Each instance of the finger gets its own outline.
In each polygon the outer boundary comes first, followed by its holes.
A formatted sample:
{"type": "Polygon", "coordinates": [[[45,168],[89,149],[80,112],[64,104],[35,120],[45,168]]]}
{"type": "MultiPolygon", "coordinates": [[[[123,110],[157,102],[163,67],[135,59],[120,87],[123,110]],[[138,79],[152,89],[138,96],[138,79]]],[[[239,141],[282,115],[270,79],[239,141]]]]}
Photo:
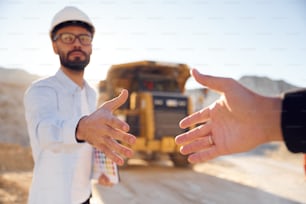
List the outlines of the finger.
{"type": "Polygon", "coordinates": [[[213,159],[219,156],[217,150],[216,151],[216,146],[211,146],[210,148],[206,149],[203,151],[192,154],[188,157],[188,161],[193,164],[196,163],[205,162],[209,160],[213,159]]]}
{"type": "Polygon", "coordinates": [[[191,126],[198,124],[203,123],[209,120],[210,114],[210,110],[209,108],[205,108],[200,111],[194,113],[186,117],[180,121],[179,126],[183,129],[184,129],[191,126]]]}
{"type": "Polygon", "coordinates": [[[104,140],[104,144],[110,149],[117,154],[121,155],[125,157],[129,157],[128,158],[132,156],[133,154],[133,150],[119,143],[115,140],[111,138],[107,137],[103,137],[105,138],[104,140]]]}
{"type": "Polygon", "coordinates": [[[117,109],[126,102],[126,101],[128,97],[128,91],[125,89],[123,89],[120,94],[120,95],[114,98],[113,99],[106,102],[103,105],[102,104],[103,108],[105,108],[110,111],[113,111],[117,109]]]}
{"type": "Polygon", "coordinates": [[[175,139],[176,144],[180,145],[184,144],[189,143],[199,138],[201,138],[210,134],[211,130],[211,123],[207,123],[203,125],[202,125],[187,132],[177,136],[175,139]]]}
{"type": "MultiPolygon", "coordinates": [[[[120,95],[113,99],[104,103],[99,109],[101,110],[104,109],[109,111],[112,112],[118,108],[125,103],[128,97],[128,91],[124,89],[123,89],[120,94],[120,95]]],[[[120,129],[126,132],[130,131],[129,130],[129,125],[123,121],[112,115],[111,114],[109,118],[105,118],[107,124],[112,127],[120,129]]]]}
{"type": "Polygon", "coordinates": [[[119,129],[125,132],[128,132],[130,128],[128,124],[125,122],[121,120],[115,116],[114,115],[110,115],[109,118],[104,118],[106,125],[107,125],[112,128],[117,129],[119,129]]]}
{"type": "Polygon", "coordinates": [[[105,127],[101,127],[100,134],[100,135],[107,136],[113,139],[118,140],[124,143],[131,145],[135,144],[136,140],[136,137],[133,135],[129,133],[124,132],[126,131],[121,131],[120,129],[116,129],[109,126],[103,126],[105,127]]]}
{"type": "Polygon", "coordinates": [[[212,146],[209,140],[209,137],[207,136],[193,142],[183,146],[180,148],[180,152],[184,155],[191,154],[189,153],[199,152],[211,147],[212,146]]]}
{"type": "Polygon", "coordinates": [[[195,79],[196,81],[203,85],[220,93],[220,92],[223,93],[227,91],[230,86],[229,83],[232,83],[233,80],[229,78],[216,77],[202,74],[195,69],[193,69],[191,70],[191,74],[195,79]]]}

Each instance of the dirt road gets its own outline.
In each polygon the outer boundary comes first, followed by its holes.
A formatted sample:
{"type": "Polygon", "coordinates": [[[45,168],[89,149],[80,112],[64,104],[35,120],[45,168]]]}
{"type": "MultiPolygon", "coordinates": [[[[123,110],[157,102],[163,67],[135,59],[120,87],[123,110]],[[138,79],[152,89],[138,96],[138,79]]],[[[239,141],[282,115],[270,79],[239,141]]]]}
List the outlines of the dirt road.
{"type": "MultiPolygon", "coordinates": [[[[204,163],[195,165],[193,168],[187,169],[174,168],[169,160],[164,159],[160,162],[149,165],[141,160],[131,160],[128,168],[120,170],[121,182],[112,188],[108,188],[95,185],[93,193],[94,197],[93,204],[163,204],[187,204],[234,203],[243,204],[247,203],[266,204],[279,204],[306,203],[306,181],[302,165],[303,155],[290,154],[284,148],[278,151],[274,150],[270,155],[261,149],[257,151],[245,154],[223,157],[204,163]]],[[[33,165],[32,161],[29,157],[29,148],[23,148],[10,145],[0,145],[0,204],[25,204],[27,199],[27,195],[32,176],[31,170],[33,165]]]]}
{"type": "Polygon", "coordinates": [[[121,183],[112,188],[108,188],[95,185],[94,192],[96,198],[95,203],[112,204],[114,203],[119,204],[141,204],[143,203],[148,204],[155,203],[164,204],[215,203],[265,203],[269,204],[274,203],[282,204],[295,203],[306,203],[306,183],[302,169],[291,165],[285,165],[283,162],[256,156],[232,156],[197,165],[190,169],[184,169],[174,168],[169,165],[163,165],[157,164],[149,166],[143,165],[133,165],[121,171],[121,183]]]}

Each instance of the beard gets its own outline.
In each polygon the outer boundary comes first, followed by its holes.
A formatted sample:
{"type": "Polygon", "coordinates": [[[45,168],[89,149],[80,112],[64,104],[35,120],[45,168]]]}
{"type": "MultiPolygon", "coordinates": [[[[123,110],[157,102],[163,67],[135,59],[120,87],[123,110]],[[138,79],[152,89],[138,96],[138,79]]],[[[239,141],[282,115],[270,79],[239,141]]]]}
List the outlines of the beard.
{"type": "Polygon", "coordinates": [[[72,50],[67,53],[67,55],[66,55],[63,53],[61,53],[59,54],[60,60],[61,65],[73,71],[84,71],[85,67],[89,64],[90,60],[90,55],[81,50],[72,50]],[[75,57],[74,59],[70,60],[69,57],[75,51],[83,53],[83,54],[85,57],[84,61],[83,59],[82,61],[80,57],[75,57]]]}

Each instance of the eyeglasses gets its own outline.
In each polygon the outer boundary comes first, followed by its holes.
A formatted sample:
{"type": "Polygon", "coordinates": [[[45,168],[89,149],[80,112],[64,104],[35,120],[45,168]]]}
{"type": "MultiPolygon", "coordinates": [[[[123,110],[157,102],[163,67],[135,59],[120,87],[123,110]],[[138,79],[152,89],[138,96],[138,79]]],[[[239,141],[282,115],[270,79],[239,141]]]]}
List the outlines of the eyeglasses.
{"type": "Polygon", "coordinates": [[[92,41],[92,36],[87,34],[81,34],[77,35],[70,33],[60,33],[62,34],[56,35],[53,39],[53,41],[55,41],[59,39],[65,44],[72,44],[74,43],[76,39],[78,39],[82,45],[90,45],[92,41]]]}

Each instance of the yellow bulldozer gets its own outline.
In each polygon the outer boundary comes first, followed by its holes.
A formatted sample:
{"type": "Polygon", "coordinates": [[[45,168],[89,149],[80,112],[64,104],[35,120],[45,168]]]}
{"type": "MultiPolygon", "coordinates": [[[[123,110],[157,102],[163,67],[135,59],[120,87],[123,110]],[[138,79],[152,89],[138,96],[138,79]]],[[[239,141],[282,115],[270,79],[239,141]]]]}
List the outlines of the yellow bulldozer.
{"type": "Polygon", "coordinates": [[[129,90],[129,97],[126,103],[113,113],[127,122],[130,126],[130,132],[137,137],[136,144],[130,147],[135,151],[136,155],[141,155],[142,159],[149,160],[159,159],[161,154],[167,154],[175,166],[184,167],[188,166],[187,157],[180,154],[179,149],[174,140],[175,136],[186,131],[179,128],[179,121],[192,112],[192,104],[190,98],[184,94],[186,80],[190,77],[189,68],[186,64],[167,63],[152,61],[141,61],[114,65],[110,67],[105,80],[100,81],[99,86],[99,104],[118,95],[123,88],[129,90]]]}

